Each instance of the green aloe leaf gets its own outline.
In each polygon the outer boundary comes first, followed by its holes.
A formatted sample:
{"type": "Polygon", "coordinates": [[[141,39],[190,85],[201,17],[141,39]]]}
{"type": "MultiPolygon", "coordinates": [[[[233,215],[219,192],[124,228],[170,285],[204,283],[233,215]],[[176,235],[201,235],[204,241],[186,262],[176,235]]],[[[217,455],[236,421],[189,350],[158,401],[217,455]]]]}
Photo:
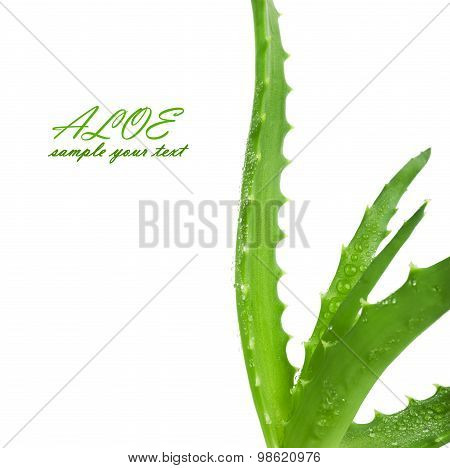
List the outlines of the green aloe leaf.
{"type": "Polygon", "coordinates": [[[377,256],[378,247],[388,234],[387,227],[400,199],[430,157],[430,149],[410,160],[384,188],[372,206],[367,209],[358,230],[348,246],[343,248],[338,268],[327,292],[323,295],[319,317],[313,333],[306,345],[305,363],[297,382],[294,386],[294,370],[286,356],[287,336],[281,325],[281,316],[285,307],[278,297],[277,288],[282,272],[276,261],[276,245],[284,237],[278,225],[278,212],[285,199],[280,190],[280,175],[288,163],[283,154],[284,139],[290,128],[285,116],[286,98],[290,90],[284,75],[284,63],[287,57],[281,42],[277,13],[272,0],[252,0],[255,30],[256,72],[253,111],[244,165],[236,251],[235,285],[238,316],[244,356],[252,395],[267,445],[271,447],[405,446],[436,446],[448,440],[448,400],[441,390],[431,399],[410,406],[404,411],[392,416],[378,416],[368,425],[356,425],[351,422],[368,392],[389,364],[421,333],[450,308],[450,258],[427,269],[412,268],[406,284],[381,303],[370,305],[364,302],[388,266],[424,216],[425,204],[411,217],[377,256]],[[409,427],[409,435],[379,437],[380,433],[404,427],[409,427]],[[418,419],[427,420],[428,415],[433,416],[429,426],[418,419]]]}
{"type": "Polygon", "coordinates": [[[439,447],[450,442],[450,388],[438,386],[436,392],[432,397],[421,401],[410,399],[408,407],[396,414],[388,415],[377,412],[373,421],[367,424],[351,424],[341,443],[341,447],[356,448],[364,447],[371,448],[378,448],[385,447],[389,448],[400,447],[407,448],[430,447],[439,447]]]}
{"type": "Polygon", "coordinates": [[[427,163],[431,153],[431,149],[427,149],[418,156],[410,160],[393,178],[384,188],[371,207],[367,208],[361,223],[350,243],[342,249],[340,261],[335,275],[327,292],[322,295],[321,307],[317,323],[309,341],[305,343],[305,361],[303,373],[303,377],[306,378],[306,373],[313,353],[323,334],[328,327],[342,303],[353,288],[357,284],[364,272],[369,266],[379,246],[389,233],[387,229],[388,223],[396,212],[396,206],[410,184],[427,163]]]}
{"type": "Polygon", "coordinates": [[[288,337],[281,328],[281,316],[285,307],[278,297],[277,284],[282,273],[276,262],[275,249],[283,234],[278,226],[278,212],[285,199],[280,190],[280,172],[288,164],[282,152],[284,139],[290,128],[285,116],[285,101],[290,89],[285,80],[284,65],[287,55],[282,46],[278,22],[278,14],[271,0],[252,0],[255,29],[256,67],[255,90],[252,119],[244,166],[236,252],[235,284],[238,315],[242,344],[251,391],[267,444],[273,447],[278,446],[283,436],[284,424],[291,412],[291,389],[295,370],[288,362],[286,352],[288,337]]]}
{"type": "Polygon", "coordinates": [[[300,390],[296,394],[296,408],[286,430],[285,444],[289,447],[335,447],[339,445],[365,397],[386,368],[412,341],[445,313],[450,307],[450,257],[432,267],[421,269],[412,266],[407,282],[398,290],[380,303],[364,305],[358,321],[344,337],[335,336],[335,342],[320,342],[310,364],[312,379],[308,381],[304,381],[300,390]]]}
{"type": "Polygon", "coordinates": [[[409,238],[417,226],[424,216],[426,207],[428,202],[425,202],[408,221],[405,222],[398,232],[388,244],[374,259],[355,286],[349,293],[338,310],[328,329],[323,335],[322,340],[327,341],[332,341],[335,334],[342,336],[349,331],[354,324],[357,317],[358,312],[361,308],[361,301],[367,300],[369,294],[375,286],[400,249],[409,238]]]}

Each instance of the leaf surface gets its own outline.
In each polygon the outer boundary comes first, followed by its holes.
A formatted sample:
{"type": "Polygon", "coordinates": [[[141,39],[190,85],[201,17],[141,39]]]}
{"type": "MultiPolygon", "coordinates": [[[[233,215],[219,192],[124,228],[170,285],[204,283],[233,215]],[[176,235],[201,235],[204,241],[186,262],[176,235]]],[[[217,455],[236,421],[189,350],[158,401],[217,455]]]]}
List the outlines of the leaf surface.
{"type": "Polygon", "coordinates": [[[367,424],[351,424],[342,442],[340,447],[355,448],[365,447],[370,448],[393,448],[397,447],[408,448],[426,448],[439,447],[450,442],[450,388],[438,386],[435,394],[429,398],[421,401],[410,399],[408,407],[396,414],[388,415],[377,412],[374,420],[367,424]]]}
{"type": "Polygon", "coordinates": [[[312,379],[304,382],[295,396],[296,402],[295,410],[286,430],[286,447],[338,447],[363,401],[372,387],[384,371],[407,346],[450,308],[450,257],[438,264],[424,269],[412,268],[405,284],[388,298],[376,304],[364,305],[361,316],[349,332],[342,338],[336,335],[333,342],[320,342],[310,364],[312,379]]]}

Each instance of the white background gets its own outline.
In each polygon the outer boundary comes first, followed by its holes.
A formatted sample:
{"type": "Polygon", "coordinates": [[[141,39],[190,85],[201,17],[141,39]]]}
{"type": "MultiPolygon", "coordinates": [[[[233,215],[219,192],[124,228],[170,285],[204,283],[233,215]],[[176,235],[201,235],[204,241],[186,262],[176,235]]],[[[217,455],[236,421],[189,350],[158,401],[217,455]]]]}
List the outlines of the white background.
{"type": "MultiPolygon", "coordinates": [[[[3,446],[190,258],[199,255],[152,303],[11,442],[5,452],[26,454],[31,449],[68,449],[83,453],[93,448],[119,448],[123,453],[191,450],[240,451],[264,448],[251,399],[240,349],[233,290],[233,250],[222,243],[215,249],[175,248],[138,249],[138,200],[233,200],[237,198],[253,92],[253,36],[250,1],[140,0],[117,2],[94,0],[73,2],[8,0],[5,5],[111,110],[149,106],[157,110],[173,106],[184,106],[186,113],[174,126],[166,144],[191,146],[184,158],[164,162],[191,189],[191,194],[154,159],[119,160],[112,166],[105,160],[74,161],[46,157],[55,146],[51,127],[65,123],[98,102],[4,8],[0,8],[0,32],[2,75],[0,204],[1,222],[0,437],[3,446]]],[[[370,298],[380,299],[404,282],[410,261],[424,267],[448,256],[449,220],[448,207],[450,76],[450,7],[400,55],[285,171],[282,182],[284,194],[294,201],[312,200],[303,225],[312,248],[279,248],[279,263],[287,273],[283,280],[315,311],[319,306],[319,292],[326,288],[336,268],[341,244],[351,239],[366,206],[401,165],[427,147],[433,146],[432,160],[408,192],[391,227],[395,229],[426,199],[432,199],[427,215],[370,298]]],[[[288,100],[288,119],[295,127],[286,140],[285,154],[292,159],[446,4],[442,1],[278,1],[283,38],[291,57],[286,66],[287,79],[294,90],[288,100]]],[[[415,342],[382,376],[395,394],[425,398],[433,393],[432,383],[450,384],[448,369],[448,317],[444,317],[415,342]]],[[[280,295],[288,306],[283,325],[295,337],[288,348],[294,363],[301,359],[300,344],[310,333],[315,319],[281,287],[280,295]]],[[[400,409],[402,404],[381,385],[375,385],[358,416],[359,422],[371,420],[374,408],[390,413],[400,409]]],[[[221,231],[226,228],[224,219],[218,220],[221,231]]],[[[124,145],[118,137],[112,144],[124,145]]]]}

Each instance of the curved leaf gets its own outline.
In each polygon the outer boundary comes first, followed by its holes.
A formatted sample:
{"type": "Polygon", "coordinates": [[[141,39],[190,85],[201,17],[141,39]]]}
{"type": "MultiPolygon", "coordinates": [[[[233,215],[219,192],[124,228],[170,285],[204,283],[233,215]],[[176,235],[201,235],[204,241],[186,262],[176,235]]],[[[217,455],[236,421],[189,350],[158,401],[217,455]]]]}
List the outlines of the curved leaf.
{"type": "Polygon", "coordinates": [[[431,149],[427,149],[418,156],[410,160],[392,179],[384,188],[375,201],[372,207],[367,208],[361,223],[349,245],[343,248],[338,268],[327,292],[322,295],[321,307],[317,323],[309,341],[305,343],[305,362],[302,374],[303,378],[307,378],[307,370],[313,353],[323,334],[329,325],[343,301],[360,279],[363,273],[369,266],[379,246],[388,234],[387,227],[396,210],[396,206],[410,184],[430,159],[431,149]]]}
{"type": "Polygon", "coordinates": [[[341,447],[356,448],[379,448],[383,447],[390,448],[398,447],[413,448],[439,447],[450,442],[450,388],[438,386],[435,394],[428,399],[419,401],[410,398],[408,407],[395,414],[387,415],[377,412],[373,421],[367,424],[360,424],[352,423],[341,443],[341,447]]]}
{"type": "Polygon", "coordinates": [[[407,281],[402,287],[382,302],[364,306],[360,318],[344,338],[335,335],[335,342],[320,342],[310,364],[312,377],[310,381],[303,381],[301,390],[295,394],[296,404],[295,411],[286,429],[286,438],[285,442],[287,447],[335,447],[339,445],[363,401],[372,387],[387,367],[411,342],[450,308],[450,257],[434,266],[424,269],[412,268],[407,281]]]}
{"type": "Polygon", "coordinates": [[[278,212],[285,199],[280,190],[280,172],[288,164],[282,153],[284,138],[290,127],[285,118],[285,102],[289,89],[284,76],[284,62],[288,56],[282,47],[278,22],[278,14],[271,0],[252,0],[255,29],[256,67],[255,92],[252,119],[244,166],[236,252],[235,286],[240,332],[246,366],[253,398],[268,447],[275,447],[279,445],[284,429],[284,424],[291,411],[291,389],[295,370],[288,362],[286,351],[288,337],[281,327],[281,316],[285,307],[278,297],[277,285],[282,273],[276,262],[275,249],[283,235],[278,226],[278,212]]]}

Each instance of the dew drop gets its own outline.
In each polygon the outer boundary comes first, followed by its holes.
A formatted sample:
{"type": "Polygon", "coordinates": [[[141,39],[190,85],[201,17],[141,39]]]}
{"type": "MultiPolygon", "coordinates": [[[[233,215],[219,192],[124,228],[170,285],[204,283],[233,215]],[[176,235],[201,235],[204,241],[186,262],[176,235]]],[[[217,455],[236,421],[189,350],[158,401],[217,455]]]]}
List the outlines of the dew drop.
{"type": "Polygon", "coordinates": [[[344,294],[350,291],[351,287],[350,283],[343,281],[338,281],[337,285],[337,289],[339,293],[344,294]]]}
{"type": "Polygon", "coordinates": [[[255,346],[255,340],[254,336],[251,336],[249,340],[249,344],[248,346],[250,350],[253,350],[255,346]]]}
{"type": "Polygon", "coordinates": [[[330,302],[329,306],[329,310],[331,314],[332,314],[336,313],[341,304],[341,301],[337,298],[333,298],[330,302]]]}

